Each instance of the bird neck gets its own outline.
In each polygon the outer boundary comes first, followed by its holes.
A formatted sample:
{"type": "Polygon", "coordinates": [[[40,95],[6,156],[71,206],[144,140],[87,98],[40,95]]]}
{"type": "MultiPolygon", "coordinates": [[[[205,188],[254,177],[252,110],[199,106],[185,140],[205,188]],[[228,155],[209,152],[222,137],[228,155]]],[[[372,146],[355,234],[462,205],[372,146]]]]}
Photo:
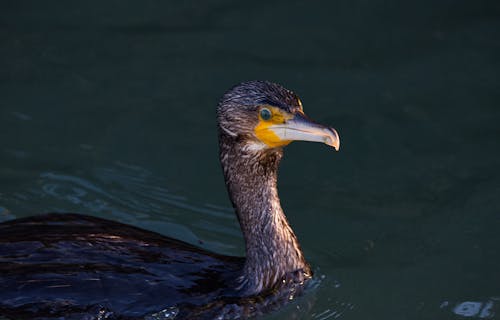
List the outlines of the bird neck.
{"type": "Polygon", "coordinates": [[[306,262],[297,239],[285,216],[280,204],[277,189],[277,172],[282,153],[281,149],[268,149],[260,148],[236,141],[226,141],[235,138],[220,136],[220,158],[230,198],[235,209],[244,236],[246,248],[246,258],[243,273],[240,279],[240,288],[248,294],[256,294],[286,281],[302,282],[311,276],[310,266],[306,262]]]}

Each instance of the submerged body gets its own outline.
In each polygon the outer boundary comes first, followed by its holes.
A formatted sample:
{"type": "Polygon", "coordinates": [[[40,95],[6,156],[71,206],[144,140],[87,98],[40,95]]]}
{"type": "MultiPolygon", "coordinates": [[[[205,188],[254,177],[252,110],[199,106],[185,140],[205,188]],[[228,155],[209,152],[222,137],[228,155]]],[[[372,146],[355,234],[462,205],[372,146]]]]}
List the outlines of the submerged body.
{"type": "Polygon", "coordinates": [[[135,318],[151,314],[172,306],[178,306],[187,300],[193,307],[206,304],[219,296],[234,295],[230,288],[243,264],[243,259],[223,256],[203,251],[191,245],[147,231],[119,223],[87,216],[71,214],[49,214],[0,224],[0,302],[0,314],[10,316],[14,319],[45,316],[56,317],[71,315],[75,320],[81,315],[109,313],[108,318],[116,316],[135,318]]]}
{"type": "Polygon", "coordinates": [[[278,85],[261,81],[239,84],[224,95],[217,111],[219,130],[220,158],[229,195],[241,226],[246,246],[246,258],[225,256],[205,251],[189,244],[148,231],[103,219],[73,214],[50,214],[0,223],[0,315],[14,319],[207,319],[227,319],[246,318],[275,309],[302,292],[312,273],[281,207],[277,191],[277,171],[283,152],[282,147],[294,140],[317,141],[326,143],[338,149],[339,141],[335,130],[316,124],[305,117],[300,100],[291,92],[278,85]]]}
{"type": "MultiPolygon", "coordinates": [[[[255,315],[277,307],[288,298],[288,294],[276,295],[272,290],[262,294],[274,297],[264,303],[258,296],[241,299],[241,295],[235,287],[244,264],[244,258],[219,255],[159,234],[116,222],[78,214],[48,214],[40,216],[16,220],[0,224],[0,315],[16,319],[52,318],[79,319],[141,319],[158,315],[168,314],[175,315],[175,319],[213,319],[217,317],[230,318],[255,315]]],[[[279,285],[302,290],[302,286],[290,283],[279,285]]]]}

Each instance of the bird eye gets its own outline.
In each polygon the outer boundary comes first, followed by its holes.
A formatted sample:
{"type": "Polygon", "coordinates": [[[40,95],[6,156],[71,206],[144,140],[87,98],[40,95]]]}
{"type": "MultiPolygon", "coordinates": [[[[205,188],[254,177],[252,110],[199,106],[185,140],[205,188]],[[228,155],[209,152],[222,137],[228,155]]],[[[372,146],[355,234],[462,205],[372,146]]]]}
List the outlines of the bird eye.
{"type": "Polygon", "coordinates": [[[266,108],[262,108],[260,111],[260,115],[263,120],[269,120],[271,118],[272,114],[270,110],[266,108]]]}

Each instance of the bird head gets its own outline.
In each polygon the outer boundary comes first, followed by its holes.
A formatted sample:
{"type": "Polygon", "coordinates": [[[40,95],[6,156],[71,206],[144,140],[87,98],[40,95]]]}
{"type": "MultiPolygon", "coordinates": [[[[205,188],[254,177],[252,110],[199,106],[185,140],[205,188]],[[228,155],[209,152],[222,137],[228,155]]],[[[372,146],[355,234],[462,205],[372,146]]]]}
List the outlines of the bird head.
{"type": "Polygon", "coordinates": [[[250,81],[237,85],[224,94],[219,104],[217,111],[218,122],[220,135],[230,137],[238,141],[243,141],[246,145],[258,150],[280,148],[294,141],[304,141],[321,142],[333,147],[338,150],[340,146],[340,139],[335,129],[315,123],[305,115],[300,99],[291,91],[277,84],[265,81],[250,81]]]}

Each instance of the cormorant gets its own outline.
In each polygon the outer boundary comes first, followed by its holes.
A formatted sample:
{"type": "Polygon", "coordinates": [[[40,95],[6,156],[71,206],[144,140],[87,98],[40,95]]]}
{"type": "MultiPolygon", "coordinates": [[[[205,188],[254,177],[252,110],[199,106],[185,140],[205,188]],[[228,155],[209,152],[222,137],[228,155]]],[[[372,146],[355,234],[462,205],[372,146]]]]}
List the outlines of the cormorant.
{"type": "Polygon", "coordinates": [[[277,191],[277,173],[284,146],[295,140],[322,142],[339,150],[339,136],[334,129],[317,124],[305,116],[300,99],[292,92],[277,84],[265,81],[251,81],[237,85],[224,94],[217,108],[220,159],[228,192],[242,230],[246,247],[246,257],[226,256],[204,250],[190,244],[131,226],[95,217],[76,214],[52,213],[4,222],[0,224],[0,316],[17,320],[24,319],[231,319],[252,317],[277,308],[301,293],[312,276],[312,271],[282,210],[277,191]]]}

